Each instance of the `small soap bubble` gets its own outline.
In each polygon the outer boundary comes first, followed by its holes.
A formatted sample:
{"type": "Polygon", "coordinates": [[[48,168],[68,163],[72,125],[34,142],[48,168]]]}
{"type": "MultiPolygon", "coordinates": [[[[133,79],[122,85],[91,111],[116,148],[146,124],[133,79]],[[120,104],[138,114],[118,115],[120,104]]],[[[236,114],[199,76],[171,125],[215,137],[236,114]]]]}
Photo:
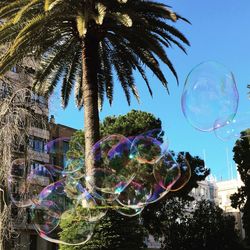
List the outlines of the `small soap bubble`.
{"type": "Polygon", "coordinates": [[[216,121],[214,126],[218,128],[214,131],[216,136],[223,141],[235,140],[241,138],[245,137],[249,137],[250,139],[250,133],[245,133],[244,131],[248,130],[250,127],[250,113],[248,112],[244,113],[237,113],[237,114],[233,120],[229,121],[228,121],[226,125],[221,127],[220,126],[216,121]]]}

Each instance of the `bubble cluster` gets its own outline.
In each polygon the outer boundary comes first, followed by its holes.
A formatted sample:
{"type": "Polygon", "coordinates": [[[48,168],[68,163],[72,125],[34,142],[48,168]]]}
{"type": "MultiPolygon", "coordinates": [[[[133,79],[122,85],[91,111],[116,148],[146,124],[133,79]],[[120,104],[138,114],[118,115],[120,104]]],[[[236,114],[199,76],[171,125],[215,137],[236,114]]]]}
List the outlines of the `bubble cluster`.
{"type": "Polygon", "coordinates": [[[137,136],[126,137],[118,134],[106,136],[96,143],[87,157],[92,161],[93,167],[90,171],[84,168],[84,151],[82,146],[74,142],[73,148],[69,150],[69,138],[61,138],[51,141],[46,145],[46,152],[49,153],[54,162],[41,166],[36,169],[31,167],[26,159],[17,159],[12,162],[9,178],[9,186],[12,202],[21,208],[30,206],[32,222],[36,230],[41,237],[51,242],[69,245],[79,245],[84,244],[90,239],[99,220],[104,217],[108,209],[113,209],[123,216],[132,217],[140,214],[148,204],[156,202],[172,191],[177,191],[187,183],[191,175],[190,166],[184,159],[175,158],[167,149],[167,144],[162,142],[159,130],[153,130],[137,136]],[[70,227],[78,228],[79,235],[73,239],[69,238],[66,232],[61,230],[61,226],[66,227],[70,222],[70,227]],[[60,236],[66,236],[64,241],[59,240],[60,236]],[[18,195],[15,193],[18,188],[18,195]]]}

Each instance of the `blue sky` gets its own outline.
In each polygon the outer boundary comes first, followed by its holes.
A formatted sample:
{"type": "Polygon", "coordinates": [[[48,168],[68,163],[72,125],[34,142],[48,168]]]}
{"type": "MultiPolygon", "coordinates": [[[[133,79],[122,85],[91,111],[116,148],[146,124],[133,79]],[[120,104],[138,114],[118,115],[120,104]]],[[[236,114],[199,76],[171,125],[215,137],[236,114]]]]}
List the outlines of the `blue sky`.
{"type": "MultiPolygon", "coordinates": [[[[188,74],[192,68],[201,62],[208,60],[212,60],[220,62],[229,68],[234,73],[237,83],[238,90],[240,95],[239,109],[239,113],[250,111],[250,101],[247,96],[248,91],[246,87],[250,82],[250,0],[208,0],[204,1],[192,0],[171,0],[167,1],[161,1],[171,6],[177,12],[191,21],[192,25],[180,22],[175,25],[186,35],[192,45],[188,50],[187,56],[175,47],[167,50],[167,52],[174,65],[179,76],[180,83],[178,87],[176,81],[167,68],[163,67],[165,73],[169,82],[170,95],[169,96],[157,79],[149,71],[148,74],[154,94],[153,100],[149,95],[141,78],[136,77],[136,81],[141,98],[140,106],[134,99],[130,107],[127,104],[123,93],[117,81],[116,83],[114,101],[111,108],[106,101],[99,117],[102,119],[109,115],[116,115],[128,113],[132,109],[138,109],[152,113],[163,121],[163,127],[170,142],[170,148],[176,151],[189,151],[192,155],[197,155],[203,158],[205,152],[206,160],[206,164],[217,178],[225,180],[229,178],[227,163],[227,150],[229,157],[229,163],[231,162],[234,168],[232,150],[235,140],[224,142],[220,140],[212,133],[198,131],[189,124],[182,113],[181,106],[181,96],[185,80],[188,74]]],[[[60,109],[59,90],[51,99],[51,114],[55,115],[57,123],[64,124],[79,129],[83,128],[83,111],[78,112],[72,100],[66,110],[60,109]]]]}

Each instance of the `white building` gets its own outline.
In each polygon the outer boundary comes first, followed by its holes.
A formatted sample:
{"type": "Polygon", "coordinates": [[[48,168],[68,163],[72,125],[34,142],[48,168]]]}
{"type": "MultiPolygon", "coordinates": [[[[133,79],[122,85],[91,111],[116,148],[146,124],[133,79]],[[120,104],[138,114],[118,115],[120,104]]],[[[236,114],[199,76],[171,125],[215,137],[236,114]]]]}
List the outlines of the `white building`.
{"type": "Polygon", "coordinates": [[[214,202],[226,213],[228,213],[235,216],[236,224],[236,228],[239,232],[242,239],[246,236],[245,235],[242,222],[242,214],[239,210],[232,207],[231,204],[230,196],[238,191],[238,188],[242,186],[244,184],[243,183],[238,175],[237,179],[234,179],[222,181],[216,181],[216,179],[212,177],[198,183],[198,188],[194,189],[191,191],[191,195],[196,199],[194,200],[200,200],[204,199],[209,200],[214,202]]]}
{"type": "Polygon", "coordinates": [[[238,187],[239,189],[243,184],[243,183],[239,177],[239,175],[237,179],[235,179],[229,180],[216,182],[217,190],[217,204],[220,208],[224,210],[225,213],[229,213],[235,216],[236,224],[236,228],[239,232],[241,236],[242,239],[246,238],[245,237],[245,233],[243,228],[242,219],[242,214],[239,210],[232,207],[231,204],[230,196],[238,191],[238,187]]]}

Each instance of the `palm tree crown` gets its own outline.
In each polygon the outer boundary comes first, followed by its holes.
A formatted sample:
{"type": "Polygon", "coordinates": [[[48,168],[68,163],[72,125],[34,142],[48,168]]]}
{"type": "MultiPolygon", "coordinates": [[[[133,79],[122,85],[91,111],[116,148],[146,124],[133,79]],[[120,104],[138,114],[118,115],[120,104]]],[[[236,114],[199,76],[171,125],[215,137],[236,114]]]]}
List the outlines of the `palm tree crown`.
{"type": "MultiPolygon", "coordinates": [[[[138,100],[139,98],[132,72],[138,71],[144,79],[151,96],[152,92],[145,71],[144,65],[150,69],[167,89],[167,81],[160,67],[159,60],[166,64],[178,80],[175,70],[164,49],[174,44],[185,52],[184,44],[189,44],[184,35],[167,22],[175,22],[179,19],[188,21],[177,14],[172,12],[167,5],[155,1],[137,0],[2,0],[0,4],[0,19],[2,23],[0,27],[0,45],[5,45],[6,51],[0,59],[0,76],[26,57],[32,57],[39,60],[40,64],[34,85],[35,89],[39,94],[50,95],[59,81],[62,81],[61,93],[62,105],[66,108],[73,87],[78,108],[84,107],[85,155],[85,175],[91,175],[96,169],[92,148],[99,138],[99,108],[103,101],[105,92],[111,105],[113,97],[113,73],[115,72],[121,84],[129,104],[131,92],[138,100]]],[[[86,184],[89,191],[93,191],[93,186],[86,184]]]]}
{"type": "Polygon", "coordinates": [[[170,47],[173,43],[185,52],[184,44],[190,45],[188,41],[182,33],[168,23],[180,20],[188,21],[172,11],[164,4],[153,1],[130,0],[13,0],[2,0],[0,4],[0,18],[3,22],[0,27],[0,44],[9,44],[8,49],[0,59],[0,75],[4,74],[7,70],[27,56],[42,59],[35,84],[36,89],[45,96],[52,93],[58,81],[62,79],[61,95],[62,105],[66,108],[73,86],[75,91],[75,97],[78,107],[82,107],[84,103],[83,96],[83,86],[87,78],[84,71],[93,71],[92,84],[97,84],[99,101],[103,102],[105,92],[111,105],[113,97],[113,74],[115,71],[125,93],[128,103],[130,103],[130,92],[138,99],[140,99],[134,82],[133,73],[136,69],[140,73],[146,84],[150,94],[152,93],[145,71],[144,64],[157,76],[162,84],[167,88],[167,81],[159,66],[159,59],[168,66],[178,81],[176,72],[163,47],[170,47]],[[86,65],[82,62],[87,57],[92,57],[90,65],[86,65]],[[84,49],[88,49],[83,56],[84,49]]]}

